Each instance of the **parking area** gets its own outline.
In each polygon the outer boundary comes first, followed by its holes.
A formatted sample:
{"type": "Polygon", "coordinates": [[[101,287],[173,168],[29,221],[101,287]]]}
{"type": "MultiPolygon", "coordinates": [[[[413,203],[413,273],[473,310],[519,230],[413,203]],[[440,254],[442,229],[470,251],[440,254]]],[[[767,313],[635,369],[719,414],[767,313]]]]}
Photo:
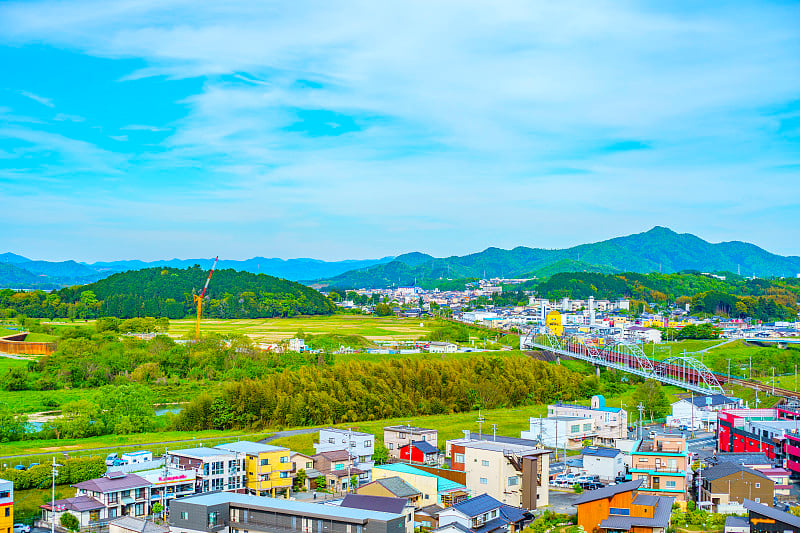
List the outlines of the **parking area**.
{"type": "Polygon", "coordinates": [[[572,514],[576,514],[577,510],[573,504],[579,495],[572,492],[549,490],[549,494],[548,496],[550,505],[553,511],[557,513],[572,514]]]}

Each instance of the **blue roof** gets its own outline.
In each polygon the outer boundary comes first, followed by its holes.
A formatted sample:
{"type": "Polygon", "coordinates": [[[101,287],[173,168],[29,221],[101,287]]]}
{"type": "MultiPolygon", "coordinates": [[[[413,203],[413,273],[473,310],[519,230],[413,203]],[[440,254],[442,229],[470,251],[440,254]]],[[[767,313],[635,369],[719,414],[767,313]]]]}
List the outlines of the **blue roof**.
{"type": "Polygon", "coordinates": [[[375,465],[372,470],[381,469],[396,472],[404,473],[426,477],[437,478],[437,492],[441,493],[455,489],[462,489],[466,486],[414,467],[404,463],[393,463],[395,464],[375,465]]]}
{"type": "Polygon", "coordinates": [[[614,448],[610,448],[591,446],[585,448],[581,451],[581,455],[591,456],[604,457],[612,458],[623,453],[622,451],[614,448]]]}
{"type": "Polygon", "coordinates": [[[720,394],[715,394],[711,395],[702,395],[683,399],[689,401],[697,407],[713,406],[727,404],[734,404],[738,403],[737,400],[730,398],[720,394]]]}
{"type": "Polygon", "coordinates": [[[410,445],[414,447],[420,451],[424,454],[433,453],[437,453],[439,450],[427,441],[413,441],[410,445]]]}
{"type": "Polygon", "coordinates": [[[178,501],[197,505],[210,506],[228,503],[287,510],[300,514],[324,514],[332,517],[356,520],[375,519],[385,521],[394,519],[403,515],[384,512],[329,505],[276,498],[225,492],[216,492],[182,498],[178,501]]]}
{"type": "Polygon", "coordinates": [[[481,494],[481,495],[465,500],[452,506],[453,509],[455,509],[469,517],[474,517],[482,514],[502,506],[504,504],[487,494],[481,494]]]}

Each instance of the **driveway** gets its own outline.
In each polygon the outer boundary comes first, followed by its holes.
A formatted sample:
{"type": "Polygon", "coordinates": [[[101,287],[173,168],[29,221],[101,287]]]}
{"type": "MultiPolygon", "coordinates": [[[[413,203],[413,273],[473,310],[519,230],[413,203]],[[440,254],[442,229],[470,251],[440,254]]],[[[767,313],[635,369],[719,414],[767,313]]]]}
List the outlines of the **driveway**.
{"type": "Polygon", "coordinates": [[[570,514],[577,514],[577,509],[572,505],[579,495],[572,492],[565,492],[550,490],[548,496],[550,505],[553,511],[557,513],[570,514]]]}

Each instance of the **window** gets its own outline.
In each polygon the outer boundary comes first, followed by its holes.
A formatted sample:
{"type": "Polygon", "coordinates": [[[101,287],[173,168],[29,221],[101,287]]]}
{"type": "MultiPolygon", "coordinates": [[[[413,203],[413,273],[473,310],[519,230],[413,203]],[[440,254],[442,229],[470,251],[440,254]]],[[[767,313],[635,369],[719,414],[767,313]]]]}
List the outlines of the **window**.
{"type": "Polygon", "coordinates": [[[214,527],[218,525],[219,517],[219,513],[217,512],[210,512],[208,515],[208,526],[210,527],[214,527]]]}
{"type": "Polygon", "coordinates": [[[118,516],[117,511],[118,513],[118,508],[114,507],[108,510],[108,514],[110,518],[114,518],[118,516]]]}
{"type": "Polygon", "coordinates": [[[586,431],[591,431],[592,429],[592,424],[590,423],[583,425],[583,430],[586,431]]]}
{"type": "Polygon", "coordinates": [[[490,462],[487,460],[482,460],[481,463],[483,467],[488,467],[490,466],[490,462]]]}
{"type": "Polygon", "coordinates": [[[755,488],[760,488],[760,482],[756,482],[758,483],[755,483],[755,488]]]}
{"type": "Polygon", "coordinates": [[[10,517],[10,513],[11,509],[9,506],[6,506],[5,509],[5,515],[6,517],[10,517]]]}
{"type": "Polygon", "coordinates": [[[372,446],[372,442],[368,440],[364,442],[364,447],[370,447],[372,446]]]}
{"type": "Polygon", "coordinates": [[[259,465],[262,466],[268,466],[269,464],[269,459],[267,458],[259,460],[259,465]]]}
{"type": "Polygon", "coordinates": [[[459,463],[464,463],[464,454],[462,453],[457,453],[455,454],[454,455],[454,462],[459,463]]]}
{"type": "Polygon", "coordinates": [[[117,503],[118,499],[118,494],[117,492],[113,492],[108,494],[108,502],[109,504],[113,504],[117,503]]]}
{"type": "Polygon", "coordinates": [[[480,478],[480,484],[484,484],[484,485],[488,483],[488,479],[486,478],[480,478]]]}
{"type": "Polygon", "coordinates": [[[10,496],[10,491],[0,491],[0,498],[9,498],[10,496]]]}
{"type": "Polygon", "coordinates": [[[307,462],[306,463],[306,468],[311,469],[309,468],[313,468],[313,462],[311,461],[307,462]]]}
{"type": "Polygon", "coordinates": [[[629,516],[630,512],[630,509],[624,508],[613,508],[613,507],[609,509],[609,513],[613,515],[622,515],[629,516]]]}
{"type": "Polygon", "coordinates": [[[220,461],[221,462],[213,462],[211,465],[211,475],[218,475],[223,473],[224,466],[224,462],[220,461]]]}
{"type": "Polygon", "coordinates": [[[289,461],[289,457],[287,456],[281,456],[280,459],[280,463],[288,463],[289,461]]]}
{"type": "Polygon", "coordinates": [[[570,433],[579,433],[580,431],[580,426],[579,424],[577,425],[571,425],[570,433]]]}
{"type": "Polygon", "coordinates": [[[756,503],[760,503],[760,498],[758,497],[756,498],[755,499],[756,503]]]}
{"type": "Polygon", "coordinates": [[[340,470],[344,469],[344,464],[340,463],[334,465],[334,470],[340,470]]]}
{"type": "Polygon", "coordinates": [[[669,480],[665,482],[666,489],[667,488],[669,488],[674,489],[676,486],[676,481],[672,480],[669,480]]]}
{"type": "Polygon", "coordinates": [[[328,441],[329,443],[334,444],[335,444],[335,439],[333,438],[329,438],[328,441]]]}
{"type": "Polygon", "coordinates": [[[280,473],[280,478],[287,478],[288,476],[288,472],[283,471],[281,472],[280,473]]]}
{"type": "Polygon", "coordinates": [[[647,458],[639,458],[639,460],[638,460],[640,463],[645,462],[647,462],[647,458]]]}
{"type": "Polygon", "coordinates": [[[393,450],[393,443],[389,442],[391,443],[388,443],[388,448],[389,450],[393,450]]]}
{"type": "Polygon", "coordinates": [[[514,486],[518,485],[519,481],[519,478],[516,476],[512,476],[508,478],[508,486],[514,486]]]}
{"type": "Polygon", "coordinates": [[[135,512],[136,516],[141,516],[145,514],[145,510],[144,505],[143,503],[137,503],[135,506],[135,512]]]}
{"type": "Polygon", "coordinates": [[[496,509],[492,511],[491,516],[493,518],[497,517],[497,513],[498,511],[496,509]]]}
{"type": "Polygon", "coordinates": [[[223,490],[224,486],[224,480],[221,478],[216,478],[211,480],[211,490],[214,491],[219,491],[223,490]]]}
{"type": "Polygon", "coordinates": [[[429,498],[430,500],[430,496],[427,494],[425,494],[424,499],[428,500],[429,498]]]}

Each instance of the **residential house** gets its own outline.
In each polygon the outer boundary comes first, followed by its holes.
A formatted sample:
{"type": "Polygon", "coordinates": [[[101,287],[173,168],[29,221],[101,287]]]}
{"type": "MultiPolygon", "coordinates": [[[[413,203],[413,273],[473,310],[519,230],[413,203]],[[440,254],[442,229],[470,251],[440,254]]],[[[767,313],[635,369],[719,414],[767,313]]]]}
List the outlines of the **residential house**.
{"type": "Polygon", "coordinates": [[[774,493],[774,482],[768,477],[759,471],[731,463],[724,463],[701,470],[700,502],[710,504],[710,510],[717,513],[730,514],[738,514],[746,512],[743,505],[745,499],[772,505],[774,493]]]}
{"type": "Polygon", "coordinates": [[[285,533],[309,533],[313,532],[342,533],[394,533],[405,528],[405,517],[401,514],[350,508],[284,499],[226,492],[197,495],[173,501],[170,508],[169,523],[172,533],[209,533],[253,531],[279,531],[285,533]]]}
{"type": "Polygon", "coordinates": [[[615,448],[608,448],[592,446],[583,449],[581,452],[582,462],[582,470],[591,475],[597,475],[602,482],[610,482],[627,473],[627,467],[625,459],[625,455],[622,451],[615,448]]]}
{"type": "Polygon", "coordinates": [[[674,498],[641,493],[639,489],[644,480],[635,480],[581,493],[573,504],[577,509],[577,525],[588,533],[615,533],[626,531],[637,533],[665,533],[669,527],[674,498]]]}
{"type": "Polygon", "coordinates": [[[244,458],[244,470],[246,474],[245,485],[247,492],[260,496],[275,496],[279,492],[288,497],[292,483],[292,464],[290,460],[290,449],[266,444],[244,441],[216,446],[217,448],[235,453],[244,458]]]}
{"type": "Polygon", "coordinates": [[[727,516],[725,522],[724,529],[723,533],[750,533],[750,526],[749,519],[744,517],[734,516],[727,516]]]}
{"type": "Polygon", "coordinates": [[[739,404],[738,400],[719,394],[705,396],[701,395],[684,398],[672,403],[672,415],[667,417],[667,425],[676,427],[685,426],[695,429],[701,429],[715,432],[717,425],[717,412],[723,410],[736,408],[739,404]]]}
{"type": "Polygon", "coordinates": [[[451,459],[451,469],[466,472],[466,486],[475,494],[486,493],[505,504],[526,509],[534,509],[548,505],[549,451],[544,449],[489,441],[480,441],[469,439],[457,439],[446,442],[451,459]]]}
{"type": "Polygon", "coordinates": [[[14,513],[14,508],[13,504],[14,500],[14,491],[13,482],[8,480],[0,479],[0,533],[13,533],[14,513]]]}
{"type": "Polygon", "coordinates": [[[631,462],[630,473],[633,480],[642,480],[643,484],[638,490],[643,493],[674,496],[678,501],[686,501],[688,468],[688,457],[686,449],[686,439],[680,436],[658,435],[652,440],[645,440],[639,441],[631,453],[631,462]]]}
{"type": "MultiPolygon", "coordinates": [[[[431,504],[440,504],[446,507],[468,498],[469,494],[463,482],[454,481],[408,464],[394,463],[395,464],[376,465],[373,470],[373,478],[377,480],[393,477],[398,477],[421,492],[422,496],[421,501],[423,506],[431,504]]],[[[464,473],[451,473],[453,478],[459,475],[461,479],[465,479],[464,473]]]]}
{"type": "Polygon", "coordinates": [[[448,342],[443,342],[433,341],[428,344],[428,351],[431,353],[454,353],[458,351],[458,345],[454,343],[448,342]]]}
{"type": "Polygon", "coordinates": [[[429,429],[417,427],[413,427],[409,425],[384,426],[384,444],[388,449],[390,458],[400,459],[400,448],[412,441],[425,441],[437,448],[438,431],[434,429],[429,429]]]}
{"type": "Polygon", "coordinates": [[[104,504],[97,499],[87,496],[78,496],[54,501],[54,508],[49,502],[40,506],[42,522],[49,524],[54,520],[56,524],[60,524],[60,520],[63,514],[67,513],[71,514],[77,518],[81,528],[88,526],[92,523],[100,519],[106,508],[104,504]]]}
{"type": "Polygon", "coordinates": [[[314,461],[313,457],[297,452],[292,451],[290,454],[290,459],[292,466],[291,475],[293,479],[293,483],[297,482],[298,473],[302,470],[305,474],[304,490],[311,490],[311,482],[319,476],[320,472],[314,468],[314,461]]]}
{"type": "Polygon", "coordinates": [[[167,451],[165,455],[165,464],[178,469],[194,471],[196,477],[195,488],[196,493],[220,491],[240,491],[245,489],[244,455],[237,452],[230,451],[219,448],[200,447],[189,449],[167,451]]]}
{"type": "Polygon", "coordinates": [[[781,511],[767,505],[749,500],[745,500],[743,505],[748,512],[749,530],[750,533],[800,533],[800,518],[792,514],[781,511]]]}
{"type": "Polygon", "coordinates": [[[420,463],[434,465],[438,465],[440,452],[435,446],[425,441],[415,441],[405,445],[400,448],[400,456],[401,460],[413,463],[420,463]]]}
{"type": "Polygon", "coordinates": [[[513,532],[522,530],[526,521],[532,520],[532,515],[527,510],[505,504],[487,494],[480,494],[438,512],[439,526],[435,531],[439,533],[464,533],[468,531],[473,533],[484,532],[513,532]]]}
{"type": "Polygon", "coordinates": [[[415,507],[407,499],[382,496],[378,496],[358,494],[347,494],[341,502],[341,507],[371,511],[381,511],[395,514],[399,514],[404,517],[405,533],[414,533],[415,525],[414,513],[415,507]]]}
{"type": "Polygon", "coordinates": [[[76,496],[85,496],[95,499],[103,506],[97,514],[97,518],[90,514],[91,520],[120,517],[125,515],[137,517],[149,515],[151,502],[150,495],[152,484],[144,478],[136,474],[116,472],[108,472],[103,477],[86,481],[72,485],[76,490],[76,496]]]}
{"type": "Polygon", "coordinates": [[[345,492],[357,487],[360,483],[354,485],[351,483],[353,475],[359,478],[365,473],[353,465],[352,458],[346,450],[334,450],[319,453],[313,457],[316,469],[325,479],[325,484],[328,489],[337,492],[345,492]]]}
{"type": "Polygon", "coordinates": [[[521,432],[521,439],[540,441],[546,447],[576,450],[582,448],[585,440],[594,443],[598,433],[592,420],[583,417],[567,416],[549,416],[545,418],[529,418],[530,430],[521,432]]]}
{"type": "Polygon", "coordinates": [[[732,463],[737,464],[758,470],[772,468],[773,464],[771,460],[762,452],[722,452],[714,454],[710,461],[717,464],[728,463],[732,463]]]}
{"type": "Polygon", "coordinates": [[[793,499],[791,496],[791,490],[792,486],[790,482],[791,471],[781,468],[755,468],[753,469],[763,474],[772,480],[774,484],[774,494],[778,501],[785,501],[793,499]]]}
{"type": "Polygon", "coordinates": [[[360,470],[359,483],[365,483],[371,481],[371,472],[374,465],[373,457],[375,442],[375,436],[367,433],[333,428],[320,429],[318,442],[313,444],[317,454],[328,451],[347,450],[351,456],[353,461],[352,466],[360,470]]]}
{"type": "Polygon", "coordinates": [[[357,494],[398,498],[403,498],[416,508],[422,508],[422,493],[414,487],[399,477],[389,477],[387,478],[377,479],[364,485],[360,486],[356,489],[357,494]]]}

